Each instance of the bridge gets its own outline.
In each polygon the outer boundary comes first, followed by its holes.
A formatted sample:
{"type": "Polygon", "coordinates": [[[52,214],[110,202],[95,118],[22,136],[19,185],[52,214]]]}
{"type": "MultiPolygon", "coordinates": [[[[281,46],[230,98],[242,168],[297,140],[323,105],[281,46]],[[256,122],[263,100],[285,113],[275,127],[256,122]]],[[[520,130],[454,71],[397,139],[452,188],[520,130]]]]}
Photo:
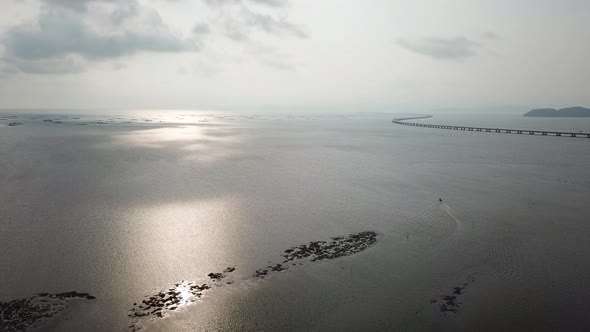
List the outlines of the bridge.
{"type": "Polygon", "coordinates": [[[426,115],[418,116],[393,119],[393,123],[401,125],[429,128],[452,130],[459,130],[479,132],[515,134],[532,135],[551,136],[574,137],[590,138],[590,133],[580,132],[566,132],[542,130],[518,129],[495,128],[460,126],[453,125],[431,124],[425,123],[409,122],[409,120],[413,120],[429,118],[433,116],[426,115]]]}

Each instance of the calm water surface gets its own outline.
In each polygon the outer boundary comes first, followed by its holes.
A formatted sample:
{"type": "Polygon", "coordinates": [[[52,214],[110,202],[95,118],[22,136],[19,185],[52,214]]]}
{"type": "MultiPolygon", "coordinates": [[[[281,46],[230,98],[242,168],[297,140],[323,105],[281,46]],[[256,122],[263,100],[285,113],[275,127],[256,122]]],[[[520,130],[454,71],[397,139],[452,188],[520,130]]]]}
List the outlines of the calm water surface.
{"type": "MultiPolygon", "coordinates": [[[[590,274],[590,139],[462,132],[392,125],[394,114],[290,115],[248,115],[214,112],[116,112],[98,116],[44,113],[40,115],[4,112],[0,122],[0,301],[25,298],[40,292],[58,293],[73,290],[93,294],[97,300],[72,302],[67,310],[39,324],[38,329],[67,331],[192,330],[572,330],[587,326],[590,292],[587,281],[590,274]],[[278,260],[286,248],[367,230],[379,233],[378,243],[363,252],[337,259],[299,265],[263,279],[252,278],[256,270],[278,260]],[[237,269],[196,302],[186,302],[163,318],[130,319],[127,315],[135,303],[181,282],[209,283],[208,273],[222,271],[229,266],[237,269]],[[441,311],[445,295],[456,296],[456,312],[441,311]],[[21,126],[7,127],[8,122],[19,122],[21,126]]],[[[495,127],[590,131],[590,119],[539,119],[507,114],[440,114],[424,122],[495,127]]]]}

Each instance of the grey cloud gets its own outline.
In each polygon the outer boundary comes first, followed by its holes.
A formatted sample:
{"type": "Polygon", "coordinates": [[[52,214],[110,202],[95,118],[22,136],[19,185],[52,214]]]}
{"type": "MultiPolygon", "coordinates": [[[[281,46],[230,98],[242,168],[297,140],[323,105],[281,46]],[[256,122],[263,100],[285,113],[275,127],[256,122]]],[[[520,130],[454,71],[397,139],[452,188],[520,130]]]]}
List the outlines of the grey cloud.
{"type": "Polygon", "coordinates": [[[105,7],[111,9],[109,18],[112,24],[119,25],[129,19],[136,17],[140,14],[141,10],[145,10],[137,0],[41,0],[46,4],[45,11],[57,11],[66,9],[73,11],[78,15],[93,14],[93,11],[88,10],[88,4],[100,5],[104,9],[105,7]]]}
{"type": "Polygon", "coordinates": [[[253,2],[270,6],[275,7],[280,7],[286,5],[286,1],[284,0],[250,0],[253,2]]]}
{"type": "Polygon", "coordinates": [[[226,37],[238,42],[249,41],[251,30],[257,30],[271,35],[282,36],[290,36],[304,39],[308,37],[307,33],[299,26],[283,18],[276,18],[270,15],[257,13],[244,8],[236,15],[227,15],[223,20],[223,32],[226,37]]]}
{"type": "Polygon", "coordinates": [[[107,35],[100,34],[94,30],[77,15],[71,15],[61,12],[50,11],[42,13],[39,18],[38,27],[26,26],[20,26],[14,27],[6,32],[3,39],[5,51],[4,61],[24,72],[50,73],[57,72],[73,72],[81,70],[81,63],[72,61],[72,55],[88,60],[100,60],[119,57],[145,51],[150,52],[166,52],[173,53],[191,51],[195,50],[193,44],[185,40],[164,31],[152,34],[142,34],[126,31],[117,34],[107,35]]]}
{"type": "MultiPolygon", "coordinates": [[[[255,32],[259,32],[277,37],[283,37],[308,38],[307,34],[302,27],[289,21],[273,8],[273,11],[262,13],[242,4],[239,6],[235,6],[231,11],[227,10],[221,10],[218,22],[216,22],[224,35],[231,40],[242,44],[246,53],[256,60],[260,64],[277,69],[286,70],[294,69],[294,65],[292,64],[288,55],[281,52],[270,44],[257,40],[255,32]]],[[[255,0],[257,2],[276,7],[283,3],[283,1],[267,0],[255,0]]],[[[224,1],[233,1],[231,0],[221,0],[224,1]]]]}
{"type": "MultiPolygon", "coordinates": [[[[205,3],[211,6],[215,6],[232,5],[243,3],[242,0],[204,0],[205,3]]],[[[273,7],[281,7],[285,5],[286,5],[286,0],[249,0],[249,1],[254,3],[261,4],[273,7]]]]}
{"type": "Polygon", "coordinates": [[[247,41],[248,39],[247,27],[240,23],[239,21],[230,19],[224,23],[224,35],[228,38],[234,41],[238,42],[247,41]]]}
{"type": "Polygon", "coordinates": [[[41,0],[45,3],[49,5],[61,7],[80,12],[86,11],[88,3],[124,3],[124,0],[41,0]]]}
{"type": "Polygon", "coordinates": [[[207,5],[214,6],[219,6],[228,5],[237,4],[241,3],[241,0],[204,0],[204,1],[207,5]]]}
{"type": "MultiPolygon", "coordinates": [[[[300,38],[308,38],[307,33],[299,26],[291,22],[284,18],[276,18],[272,15],[259,13],[250,9],[244,5],[245,1],[241,0],[203,0],[203,2],[212,7],[218,7],[234,5],[233,10],[220,10],[221,18],[221,27],[224,34],[229,39],[240,42],[249,39],[249,29],[255,29],[270,34],[285,36],[292,36],[300,38]]],[[[282,7],[287,4],[287,0],[249,0],[249,2],[256,3],[272,7],[282,7]]],[[[200,27],[195,27],[194,33],[199,33],[200,27]]],[[[207,27],[207,33],[210,27],[207,27]]]]}
{"type": "Polygon", "coordinates": [[[101,35],[94,31],[81,20],[76,17],[52,14],[43,14],[39,20],[39,30],[17,27],[9,30],[6,36],[5,45],[7,53],[16,57],[24,59],[39,59],[63,56],[67,54],[78,54],[90,58],[100,58],[117,57],[134,53],[140,51],[165,52],[179,52],[191,50],[189,46],[183,40],[171,35],[141,35],[127,32],[119,35],[101,35]]]}
{"type": "Polygon", "coordinates": [[[308,38],[307,34],[298,26],[284,19],[276,19],[269,15],[262,14],[250,12],[246,16],[246,20],[248,24],[261,30],[267,33],[282,35],[290,35],[301,38],[308,38]]]}
{"type": "Polygon", "coordinates": [[[398,45],[412,52],[438,59],[458,59],[477,55],[478,49],[482,46],[476,42],[461,36],[452,38],[424,38],[416,41],[400,40],[396,41],[398,45]]]}
{"type": "Polygon", "coordinates": [[[481,37],[485,39],[492,40],[499,39],[499,37],[496,33],[489,31],[488,31],[481,34],[481,37]]]}
{"type": "Polygon", "coordinates": [[[125,63],[119,62],[112,64],[112,68],[115,70],[122,70],[127,68],[129,66],[125,63]]]}
{"type": "Polygon", "coordinates": [[[197,35],[205,35],[210,33],[211,31],[211,30],[208,24],[204,23],[197,23],[193,28],[192,32],[197,35]]]}
{"type": "MultiPolygon", "coordinates": [[[[81,72],[95,61],[114,60],[130,55],[143,52],[175,53],[199,51],[208,38],[213,38],[213,33],[217,32],[247,48],[253,43],[258,43],[252,34],[256,31],[281,37],[307,38],[307,34],[302,28],[283,17],[275,15],[286,2],[281,0],[246,0],[252,3],[258,3],[272,8],[262,14],[245,5],[243,0],[201,0],[213,6],[236,5],[231,8],[219,9],[217,19],[196,23],[187,39],[172,34],[157,12],[135,0],[42,0],[41,14],[33,24],[22,24],[8,29],[0,38],[0,47],[5,48],[0,54],[0,73],[11,74],[20,72],[46,74],[81,72]],[[98,29],[96,23],[105,24],[98,29]]],[[[273,51],[260,50],[247,52],[267,65],[283,69],[290,68],[285,56],[273,51]]]]}
{"type": "Polygon", "coordinates": [[[130,18],[135,17],[139,14],[140,7],[138,3],[130,1],[130,2],[123,5],[118,6],[111,12],[110,19],[113,24],[118,25],[130,18]]]}
{"type": "Polygon", "coordinates": [[[84,70],[85,66],[85,61],[78,57],[71,55],[60,58],[44,59],[33,61],[13,57],[4,58],[5,66],[2,71],[7,74],[15,74],[21,72],[31,74],[63,74],[80,72],[84,70]]]}

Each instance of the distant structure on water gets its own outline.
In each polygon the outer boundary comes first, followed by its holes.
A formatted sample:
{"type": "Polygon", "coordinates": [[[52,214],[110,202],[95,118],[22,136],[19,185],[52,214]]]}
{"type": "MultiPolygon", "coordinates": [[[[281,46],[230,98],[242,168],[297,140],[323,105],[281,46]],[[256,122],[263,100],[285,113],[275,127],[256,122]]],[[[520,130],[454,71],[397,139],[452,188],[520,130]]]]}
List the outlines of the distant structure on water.
{"type": "Polygon", "coordinates": [[[394,119],[392,123],[408,126],[442,129],[453,130],[471,131],[493,133],[516,134],[522,134],[548,136],[581,137],[590,138],[590,133],[586,132],[565,132],[542,130],[518,129],[495,128],[460,126],[452,125],[432,124],[412,122],[408,122],[408,120],[414,120],[419,119],[430,118],[433,116],[414,116],[416,117],[400,118],[394,119]]]}

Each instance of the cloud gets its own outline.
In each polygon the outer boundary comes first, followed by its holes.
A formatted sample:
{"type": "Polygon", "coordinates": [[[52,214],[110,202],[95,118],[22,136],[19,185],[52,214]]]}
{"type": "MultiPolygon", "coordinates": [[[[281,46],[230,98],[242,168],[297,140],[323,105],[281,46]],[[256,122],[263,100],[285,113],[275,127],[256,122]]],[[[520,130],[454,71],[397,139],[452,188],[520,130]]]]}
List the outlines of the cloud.
{"type": "Polygon", "coordinates": [[[410,41],[402,39],[398,40],[397,44],[409,51],[431,57],[437,59],[457,59],[475,56],[481,47],[479,43],[458,35],[457,37],[451,38],[436,38],[432,37],[428,38],[423,38],[416,41],[410,41]]]}
{"type": "Polygon", "coordinates": [[[103,58],[118,57],[135,53],[141,51],[164,52],[179,52],[191,50],[189,46],[183,40],[171,35],[141,35],[129,32],[113,35],[103,35],[98,33],[76,17],[51,14],[43,14],[39,20],[39,29],[30,29],[26,27],[17,27],[9,31],[6,35],[5,45],[7,53],[17,58],[30,60],[60,57],[69,54],[78,54],[87,58],[103,58]]]}
{"type": "Polygon", "coordinates": [[[284,0],[250,0],[253,2],[257,3],[262,4],[273,7],[281,7],[286,5],[286,1],[284,0]]]}
{"type": "Polygon", "coordinates": [[[198,35],[205,35],[210,33],[211,31],[211,30],[208,24],[204,23],[196,23],[192,30],[193,34],[198,35]]]}
{"type": "MultiPolygon", "coordinates": [[[[287,1],[285,0],[249,0],[250,2],[258,4],[266,5],[272,7],[281,7],[286,5],[287,1]]],[[[211,6],[217,6],[232,5],[244,3],[243,2],[242,0],[204,0],[205,3],[211,6]]],[[[66,0],[62,0],[60,1],[64,1],[66,0]]]]}
{"type": "Polygon", "coordinates": [[[265,14],[253,11],[245,7],[243,7],[238,10],[232,11],[221,11],[217,24],[220,25],[222,33],[228,38],[237,42],[245,42],[250,40],[253,33],[260,32],[271,36],[282,37],[292,37],[304,39],[309,37],[303,28],[283,17],[276,17],[276,15],[265,14]]]}
{"type": "Polygon", "coordinates": [[[214,6],[218,6],[231,5],[238,4],[242,2],[241,0],[203,0],[207,5],[214,6]]]}
{"type": "Polygon", "coordinates": [[[223,32],[226,37],[236,42],[240,42],[247,41],[249,38],[248,27],[238,20],[231,18],[227,19],[224,19],[223,28],[223,32]]]}
{"type": "MultiPolygon", "coordinates": [[[[290,56],[285,52],[274,46],[276,41],[288,38],[305,39],[309,37],[306,31],[300,26],[288,20],[284,10],[277,3],[272,5],[273,7],[263,11],[244,5],[242,1],[222,0],[223,3],[239,4],[228,7],[218,8],[216,20],[211,22],[212,29],[218,31],[225,37],[239,46],[246,58],[253,58],[256,62],[275,69],[286,70],[294,69],[290,56]]],[[[258,0],[256,1],[271,6],[272,0],[258,0]]]]}
{"type": "Polygon", "coordinates": [[[116,25],[119,25],[130,19],[131,19],[140,15],[141,9],[140,5],[137,2],[129,1],[128,3],[116,6],[109,16],[111,22],[116,25]]]}
{"type": "Polygon", "coordinates": [[[279,17],[276,10],[286,5],[286,0],[250,0],[249,2],[260,4],[272,7],[271,14],[258,12],[246,5],[244,0],[202,0],[208,5],[214,8],[219,8],[222,25],[225,36],[232,40],[241,42],[249,39],[250,34],[250,30],[257,30],[268,34],[282,36],[292,36],[300,38],[308,38],[307,33],[298,25],[291,22],[284,17],[279,17]],[[231,5],[231,8],[226,7],[231,5]]]}
{"type": "Polygon", "coordinates": [[[207,49],[207,45],[217,43],[216,38],[221,38],[238,46],[244,54],[255,58],[260,62],[276,68],[289,69],[288,56],[272,46],[275,42],[287,37],[303,39],[309,37],[302,27],[290,21],[287,16],[287,0],[200,0],[210,7],[210,16],[199,21],[183,36],[173,33],[156,10],[137,0],[40,0],[42,4],[38,17],[33,21],[10,27],[0,37],[0,71],[5,74],[26,73],[51,74],[81,72],[96,62],[107,61],[114,63],[123,63],[127,61],[126,57],[141,53],[170,53],[195,52],[207,49]]]}
{"type": "Polygon", "coordinates": [[[124,0],[43,0],[41,1],[50,6],[53,6],[65,8],[75,11],[79,12],[83,12],[87,10],[88,4],[93,3],[124,3],[124,0]]]}
{"type": "Polygon", "coordinates": [[[496,33],[489,31],[482,33],[481,36],[484,39],[491,40],[495,40],[500,38],[496,33]]]}
{"type": "Polygon", "coordinates": [[[279,35],[288,35],[300,38],[306,38],[308,37],[301,27],[282,18],[277,19],[269,15],[261,14],[253,12],[246,12],[245,15],[246,23],[251,26],[263,31],[267,33],[279,35]]]}
{"type": "MultiPolygon", "coordinates": [[[[3,60],[5,64],[20,72],[45,74],[52,73],[66,73],[82,71],[89,61],[103,60],[131,55],[141,52],[158,52],[173,53],[197,51],[196,42],[184,39],[171,33],[155,12],[144,13],[137,3],[129,1],[109,11],[109,21],[115,28],[108,32],[108,27],[101,26],[101,31],[91,24],[93,18],[78,12],[80,4],[92,1],[86,0],[80,2],[61,0],[44,0],[53,5],[65,6],[75,2],[74,11],[51,8],[44,8],[35,24],[23,24],[10,28],[3,36],[4,55],[3,60]],[[149,25],[149,29],[134,29],[132,24],[122,26],[123,22],[132,21],[130,19],[139,20],[137,26],[149,25]]],[[[101,0],[113,3],[117,0],[101,0]]]]}
{"type": "Polygon", "coordinates": [[[74,55],[68,55],[60,58],[40,59],[41,60],[32,61],[15,57],[9,57],[5,59],[5,67],[2,71],[7,74],[15,74],[21,72],[31,74],[61,74],[81,72],[85,69],[86,61],[81,57],[74,55]]]}

